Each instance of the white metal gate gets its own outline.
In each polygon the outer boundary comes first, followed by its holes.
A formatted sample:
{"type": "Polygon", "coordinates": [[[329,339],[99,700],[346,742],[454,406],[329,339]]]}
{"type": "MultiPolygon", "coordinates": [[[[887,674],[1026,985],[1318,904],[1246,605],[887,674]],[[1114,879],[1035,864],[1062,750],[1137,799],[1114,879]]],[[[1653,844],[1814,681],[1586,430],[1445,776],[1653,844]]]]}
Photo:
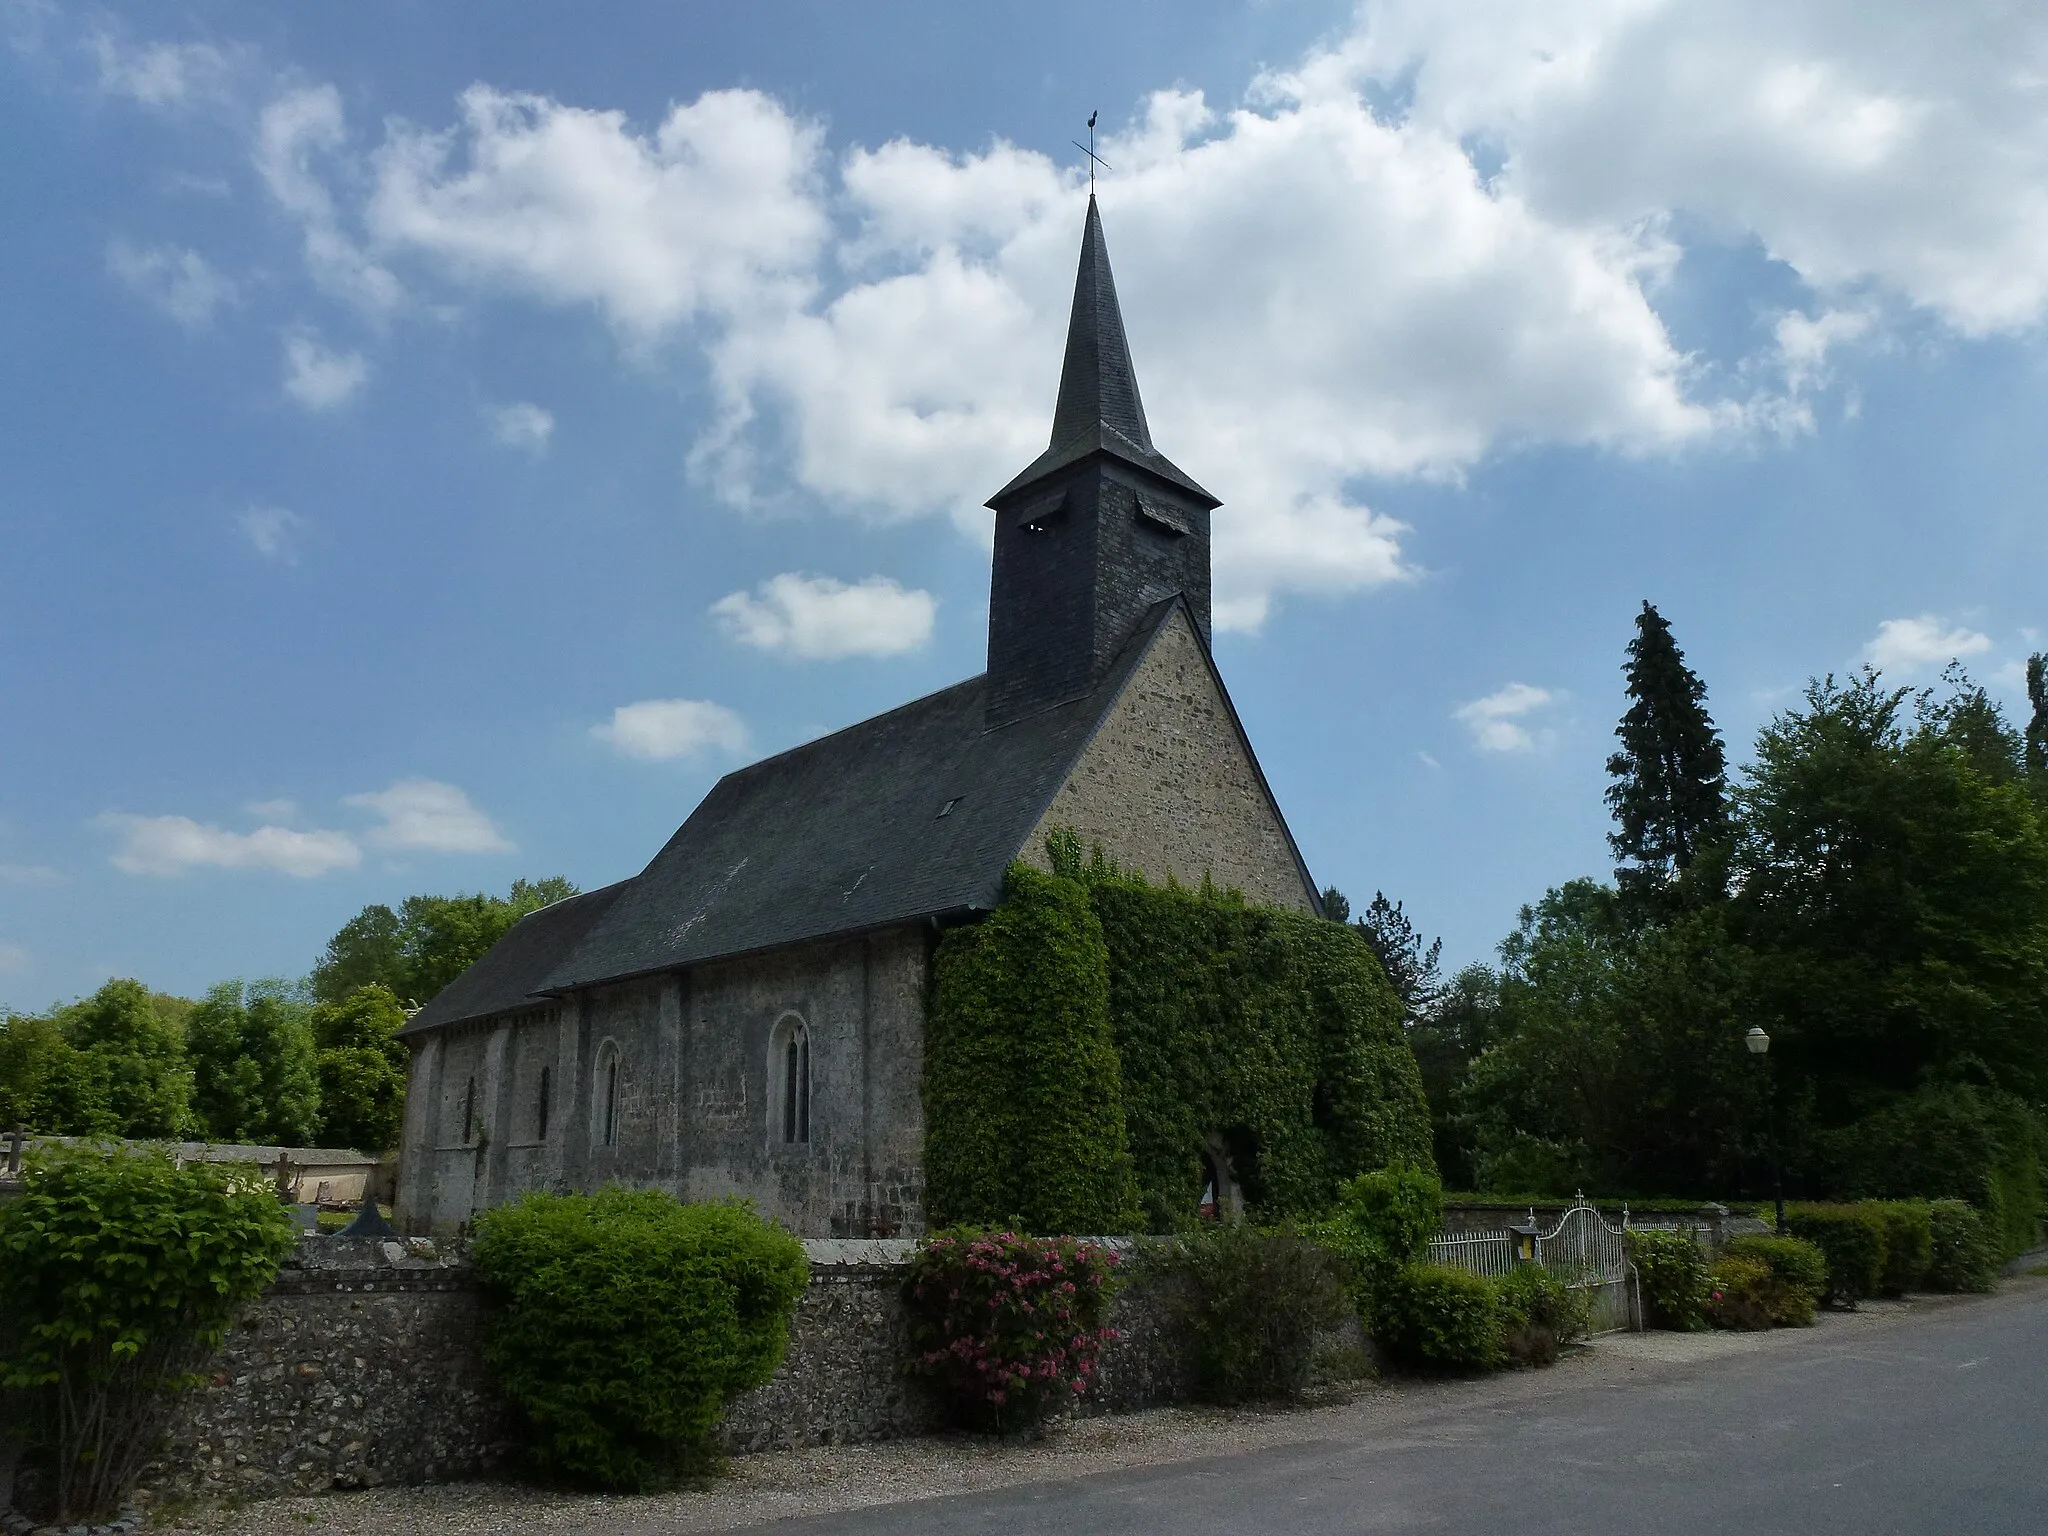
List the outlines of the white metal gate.
{"type": "MultiPolygon", "coordinates": [[[[1638,1278],[1626,1251],[1627,1210],[1617,1227],[1580,1196],[1549,1233],[1534,1232],[1535,1260],[1572,1287],[1589,1294],[1589,1335],[1642,1328],[1642,1314],[1638,1278]]],[[[1494,1278],[1509,1272],[1516,1262],[1516,1233],[1496,1232],[1439,1236],[1429,1244],[1428,1259],[1494,1278]]],[[[1529,1228],[1537,1226],[1531,1210],[1529,1228]]]]}

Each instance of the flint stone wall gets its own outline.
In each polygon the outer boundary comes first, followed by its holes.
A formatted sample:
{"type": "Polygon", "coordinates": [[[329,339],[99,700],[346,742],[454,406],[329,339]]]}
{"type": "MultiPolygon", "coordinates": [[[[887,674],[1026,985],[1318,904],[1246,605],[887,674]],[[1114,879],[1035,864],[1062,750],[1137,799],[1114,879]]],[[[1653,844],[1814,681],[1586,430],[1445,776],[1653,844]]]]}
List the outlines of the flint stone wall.
{"type": "MultiPolygon", "coordinates": [[[[510,1465],[516,1449],[514,1417],[491,1388],[479,1351],[482,1298],[473,1273],[461,1259],[420,1240],[393,1242],[306,1238],[276,1284],[231,1332],[202,1386],[183,1401],[143,1487],[155,1495],[263,1497],[324,1489],[451,1481],[490,1474],[510,1465]]],[[[901,1374],[909,1349],[909,1317],[901,1295],[909,1240],[809,1240],[813,1279],[793,1318],[789,1351],[773,1379],[731,1404],[718,1435],[729,1454],[897,1438],[942,1428],[941,1406],[924,1383],[901,1374]]],[[[1132,1285],[1117,1296],[1109,1321],[1121,1336],[1105,1350],[1096,1382],[1080,1405],[1082,1413],[1125,1411],[1187,1399],[1193,1386],[1167,1298],[1150,1286],[1132,1285]]],[[[1339,1372],[1362,1359],[1365,1343],[1355,1324],[1324,1342],[1339,1372]]]]}

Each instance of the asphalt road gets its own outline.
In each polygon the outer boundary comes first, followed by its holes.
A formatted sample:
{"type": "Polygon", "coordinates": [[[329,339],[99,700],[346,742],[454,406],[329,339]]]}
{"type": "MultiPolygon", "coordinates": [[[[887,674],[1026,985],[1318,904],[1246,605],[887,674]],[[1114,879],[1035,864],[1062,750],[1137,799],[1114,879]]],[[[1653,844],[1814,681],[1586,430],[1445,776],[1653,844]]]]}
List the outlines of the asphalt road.
{"type": "Polygon", "coordinates": [[[1344,1532],[1570,1533],[1586,1536],[1711,1532],[1941,1536],[2048,1532],[2048,1292],[2035,1285],[2022,1294],[1945,1309],[1882,1329],[1821,1330],[1790,1347],[1647,1373],[1633,1380],[1598,1379],[1504,1402],[1456,1401],[1393,1424],[1255,1452],[894,1505],[757,1527],[807,1533],[1058,1533],[1063,1536],[1201,1536],[1205,1533],[1307,1536],[1344,1532]]]}

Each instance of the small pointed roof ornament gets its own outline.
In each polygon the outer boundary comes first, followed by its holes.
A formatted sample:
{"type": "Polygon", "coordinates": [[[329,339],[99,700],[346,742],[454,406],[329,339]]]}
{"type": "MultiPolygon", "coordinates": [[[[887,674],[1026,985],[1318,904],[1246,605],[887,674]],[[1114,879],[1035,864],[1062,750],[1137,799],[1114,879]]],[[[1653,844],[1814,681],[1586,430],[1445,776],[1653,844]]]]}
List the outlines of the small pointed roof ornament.
{"type": "Polygon", "coordinates": [[[991,499],[991,505],[1095,452],[1103,452],[1142,469],[1199,498],[1210,508],[1221,503],[1155,449],[1145,416],[1126,337],[1096,200],[1091,192],[1088,204],[1064,361],[1050,444],[1046,451],[991,499]]]}
{"type": "Polygon", "coordinates": [[[391,1240],[401,1236],[382,1214],[366,1179],[365,1193],[358,1214],[351,1223],[336,1235],[343,1237],[391,1240]]]}

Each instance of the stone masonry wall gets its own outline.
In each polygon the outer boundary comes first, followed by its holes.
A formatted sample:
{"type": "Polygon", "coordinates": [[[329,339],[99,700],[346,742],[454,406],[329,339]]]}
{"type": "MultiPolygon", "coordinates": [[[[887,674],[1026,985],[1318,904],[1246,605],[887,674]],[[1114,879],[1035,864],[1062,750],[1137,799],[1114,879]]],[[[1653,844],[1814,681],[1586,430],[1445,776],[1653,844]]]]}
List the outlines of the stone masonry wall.
{"type": "MultiPolygon", "coordinates": [[[[163,1452],[143,1480],[151,1494],[262,1497],[322,1489],[448,1481],[488,1474],[510,1465],[516,1446],[514,1416],[492,1391],[478,1351],[482,1298],[470,1269],[417,1240],[403,1244],[309,1238],[273,1288],[229,1335],[204,1384],[179,1406],[163,1452]]],[[[718,1435],[729,1453],[898,1438],[942,1427],[941,1406],[923,1383],[901,1374],[909,1347],[909,1319],[901,1293],[909,1240],[809,1241],[814,1277],[793,1318],[789,1351],[773,1380],[731,1404],[718,1435]]],[[[1160,1294],[1134,1285],[1118,1295],[1109,1320],[1122,1336],[1106,1350],[1083,1413],[1125,1411],[1188,1398],[1187,1351],[1160,1294]]],[[[1356,1358],[1364,1343],[1354,1326],[1328,1346],[1356,1358]]]]}

